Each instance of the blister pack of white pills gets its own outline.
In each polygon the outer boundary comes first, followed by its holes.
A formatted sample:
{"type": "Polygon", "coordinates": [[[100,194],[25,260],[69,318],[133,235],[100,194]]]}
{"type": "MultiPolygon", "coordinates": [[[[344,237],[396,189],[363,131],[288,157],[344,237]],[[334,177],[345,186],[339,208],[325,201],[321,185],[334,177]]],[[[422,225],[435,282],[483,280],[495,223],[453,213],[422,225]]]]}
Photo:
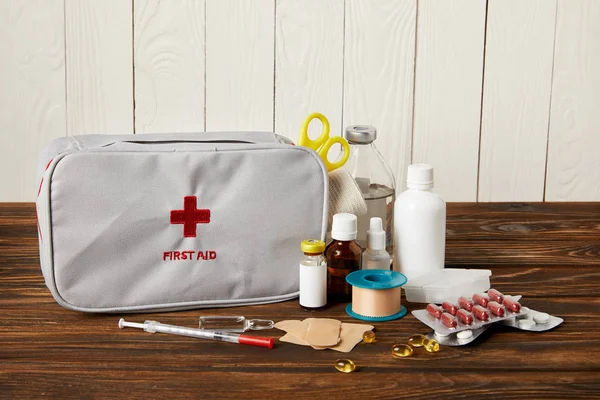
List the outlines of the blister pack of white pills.
{"type": "Polygon", "coordinates": [[[470,343],[474,341],[490,327],[490,325],[486,325],[479,328],[463,330],[459,332],[446,335],[439,332],[433,331],[426,335],[427,338],[436,340],[440,345],[451,346],[462,346],[470,343]]]}
{"type": "Polygon", "coordinates": [[[540,312],[526,307],[521,307],[521,311],[516,318],[504,320],[500,322],[501,324],[527,331],[541,332],[550,330],[561,324],[564,320],[563,319],[544,312],[540,312]]]}

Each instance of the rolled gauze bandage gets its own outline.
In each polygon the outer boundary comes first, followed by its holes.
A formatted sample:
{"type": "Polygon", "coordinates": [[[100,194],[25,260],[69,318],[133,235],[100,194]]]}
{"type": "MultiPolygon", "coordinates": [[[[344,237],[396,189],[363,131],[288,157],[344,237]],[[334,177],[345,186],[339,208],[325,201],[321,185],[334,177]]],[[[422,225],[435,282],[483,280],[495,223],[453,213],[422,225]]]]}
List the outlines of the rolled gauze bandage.
{"type": "Polygon", "coordinates": [[[367,206],[360,189],[357,183],[347,170],[343,168],[339,168],[329,173],[329,230],[331,227],[332,219],[334,214],[341,213],[350,213],[358,216],[366,214],[367,210],[367,206]]]}
{"type": "Polygon", "coordinates": [[[346,307],[347,314],[354,318],[369,321],[387,321],[402,318],[407,312],[406,308],[401,305],[401,286],[407,282],[407,278],[402,274],[394,271],[386,270],[361,270],[350,273],[346,278],[347,282],[352,286],[352,303],[346,307]]]}

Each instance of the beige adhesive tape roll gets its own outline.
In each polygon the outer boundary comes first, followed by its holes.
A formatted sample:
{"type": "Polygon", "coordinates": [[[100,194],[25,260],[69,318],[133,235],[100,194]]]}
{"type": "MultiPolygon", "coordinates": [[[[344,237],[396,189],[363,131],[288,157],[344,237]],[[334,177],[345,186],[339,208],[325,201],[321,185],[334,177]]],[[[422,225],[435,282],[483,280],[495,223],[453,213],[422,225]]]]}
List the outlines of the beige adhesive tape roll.
{"type": "Polygon", "coordinates": [[[401,305],[401,286],[405,284],[407,280],[403,274],[394,271],[386,270],[360,270],[352,273],[347,276],[346,280],[352,287],[352,303],[346,307],[346,312],[354,318],[369,321],[379,321],[379,322],[401,318],[406,314],[406,308],[401,305]]]}
{"type": "Polygon", "coordinates": [[[400,312],[401,308],[401,289],[400,287],[383,290],[365,289],[354,286],[352,289],[352,308],[354,312],[364,316],[377,317],[386,317],[400,312]]]}

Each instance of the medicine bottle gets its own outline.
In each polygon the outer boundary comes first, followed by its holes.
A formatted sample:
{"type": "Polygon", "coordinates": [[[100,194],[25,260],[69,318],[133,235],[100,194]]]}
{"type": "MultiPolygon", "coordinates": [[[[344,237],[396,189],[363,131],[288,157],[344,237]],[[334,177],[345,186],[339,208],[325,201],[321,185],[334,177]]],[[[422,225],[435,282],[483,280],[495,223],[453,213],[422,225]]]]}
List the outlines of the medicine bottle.
{"type": "Polygon", "coordinates": [[[429,164],[413,164],[408,167],[407,180],[408,189],[399,195],[395,202],[394,221],[394,270],[401,272],[410,280],[426,273],[438,271],[444,269],[446,222],[446,204],[442,198],[431,190],[434,188],[433,169],[429,164]]]}
{"type": "Polygon", "coordinates": [[[370,220],[374,216],[382,219],[386,233],[386,241],[385,248],[391,255],[393,251],[393,242],[392,238],[393,228],[393,215],[395,195],[395,181],[392,171],[376,147],[374,142],[377,137],[377,131],[375,127],[363,125],[355,125],[346,127],[344,136],[348,140],[350,147],[350,156],[344,167],[348,170],[359,186],[367,206],[367,214],[358,217],[358,224],[357,243],[365,249],[370,220]]]}
{"type": "Polygon", "coordinates": [[[386,233],[382,227],[382,220],[378,217],[373,217],[370,221],[370,227],[367,233],[367,249],[363,252],[361,269],[377,269],[390,270],[391,258],[389,254],[385,249],[386,239],[386,233]]]}
{"type": "Polygon", "coordinates": [[[347,213],[340,213],[333,216],[332,230],[331,234],[332,238],[332,242],[327,246],[325,253],[328,267],[327,283],[328,299],[334,302],[347,302],[351,301],[352,289],[346,280],[346,276],[351,273],[360,269],[362,251],[359,245],[355,241],[357,233],[357,216],[347,213]]]}
{"type": "Polygon", "coordinates": [[[325,247],[325,243],[319,240],[309,239],[301,242],[301,250],[304,254],[299,265],[299,289],[300,287],[299,302],[301,307],[308,310],[314,310],[322,308],[327,305],[327,264],[323,254],[325,247]]]}

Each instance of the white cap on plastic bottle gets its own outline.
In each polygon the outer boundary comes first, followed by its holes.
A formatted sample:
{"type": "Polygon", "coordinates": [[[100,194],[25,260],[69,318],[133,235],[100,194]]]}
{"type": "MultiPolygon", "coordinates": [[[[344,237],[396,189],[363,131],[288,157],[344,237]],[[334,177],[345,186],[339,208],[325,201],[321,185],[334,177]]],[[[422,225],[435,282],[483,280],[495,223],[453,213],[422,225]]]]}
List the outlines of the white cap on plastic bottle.
{"type": "Polygon", "coordinates": [[[370,227],[367,233],[367,248],[373,250],[381,250],[385,249],[386,241],[386,234],[383,228],[382,219],[378,217],[372,217],[370,220],[370,227]]]}
{"type": "Polygon", "coordinates": [[[357,218],[354,214],[346,213],[338,213],[333,216],[332,231],[331,235],[333,239],[343,241],[355,240],[357,235],[357,218]]]}
{"type": "Polygon", "coordinates": [[[427,164],[413,164],[408,166],[407,181],[407,187],[410,189],[425,190],[434,188],[434,182],[433,167],[427,164]]]}

